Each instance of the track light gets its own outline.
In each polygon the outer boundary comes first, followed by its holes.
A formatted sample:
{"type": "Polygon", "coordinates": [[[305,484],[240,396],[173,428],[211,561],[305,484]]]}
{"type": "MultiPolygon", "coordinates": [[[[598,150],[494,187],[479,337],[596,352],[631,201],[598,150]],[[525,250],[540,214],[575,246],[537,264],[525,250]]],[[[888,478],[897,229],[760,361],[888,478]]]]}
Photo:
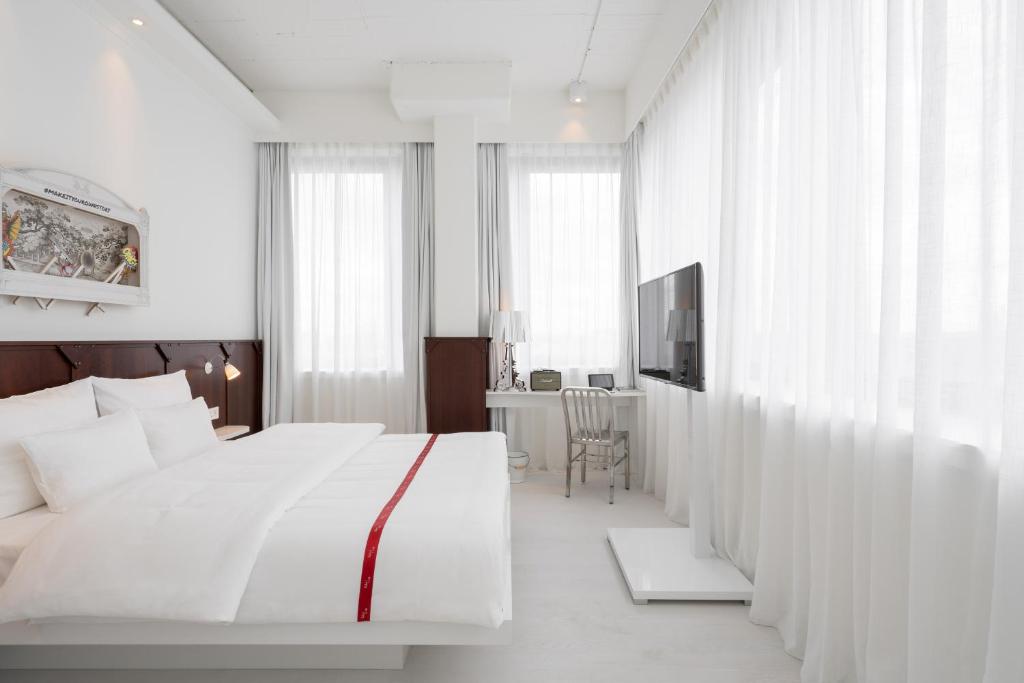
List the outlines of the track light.
{"type": "Polygon", "coordinates": [[[569,85],[569,101],[573,104],[582,104],[586,102],[587,98],[587,90],[586,83],[578,80],[572,80],[569,85]]]}

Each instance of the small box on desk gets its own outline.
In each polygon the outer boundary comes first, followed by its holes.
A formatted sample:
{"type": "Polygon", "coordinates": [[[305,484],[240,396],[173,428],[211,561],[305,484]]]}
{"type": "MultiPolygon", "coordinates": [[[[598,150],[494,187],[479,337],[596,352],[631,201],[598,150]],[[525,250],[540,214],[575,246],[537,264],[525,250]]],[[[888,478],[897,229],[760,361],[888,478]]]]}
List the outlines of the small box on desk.
{"type": "Polygon", "coordinates": [[[552,370],[535,370],[530,373],[530,389],[533,391],[561,391],[561,376],[560,372],[552,370]]]}

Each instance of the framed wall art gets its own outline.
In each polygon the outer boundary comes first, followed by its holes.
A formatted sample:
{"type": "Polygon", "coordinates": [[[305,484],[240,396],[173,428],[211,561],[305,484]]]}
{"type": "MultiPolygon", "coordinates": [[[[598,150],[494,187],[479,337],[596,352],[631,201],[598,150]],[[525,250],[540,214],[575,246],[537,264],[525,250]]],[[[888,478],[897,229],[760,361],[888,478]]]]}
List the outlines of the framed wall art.
{"type": "Polygon", "coordinates": [[[148,215],[144,209],[136,210],[112,192],[88,180],[61,172],[36,169],[0,169],[0,202],[2,206],[2,258],[0,262],[0,294],[10,296],[15,303],[23,299],[33,300],[43,310],[49,309],[55,299],[93,303],[86,312],[103,311],[103,304],[149,305],[148,215]]]}

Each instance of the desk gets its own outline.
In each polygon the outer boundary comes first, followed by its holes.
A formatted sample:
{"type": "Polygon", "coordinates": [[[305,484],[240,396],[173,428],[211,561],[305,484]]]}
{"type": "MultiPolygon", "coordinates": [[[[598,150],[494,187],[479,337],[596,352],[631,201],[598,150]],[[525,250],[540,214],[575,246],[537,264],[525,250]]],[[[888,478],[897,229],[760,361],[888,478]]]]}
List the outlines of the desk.
{"type": "MultiPolygon", "coordinates": [[[[486,391],[486,408],[560,408],[561,402],[559,391],[486,391]]],[[[617,407],[622,406],[630,406],[643,400],[646,396],[646,391],[637,389],[624,389],[611,392],[613,404],[617,407]]]]}
{"type": "MultiPolygon", "coordinates": [[[[560,391],[485,391],[486,408],[497,409],[498,413],[492,421],[493,428],[509,435],[509,450],[524,450],[531,453],[531,468],[565,471],[565,437],[560,391]],[[520,419],[506,418],[502,408],[522,414],[520,419]],[[537,418],[537,413],[547,413],[547,418],[537,418]]],[[[630,431],[631,470],[634,484],[640,482],[645,456],[646,392],[641,389],[611,391],[617,429],[630,431]]]]}

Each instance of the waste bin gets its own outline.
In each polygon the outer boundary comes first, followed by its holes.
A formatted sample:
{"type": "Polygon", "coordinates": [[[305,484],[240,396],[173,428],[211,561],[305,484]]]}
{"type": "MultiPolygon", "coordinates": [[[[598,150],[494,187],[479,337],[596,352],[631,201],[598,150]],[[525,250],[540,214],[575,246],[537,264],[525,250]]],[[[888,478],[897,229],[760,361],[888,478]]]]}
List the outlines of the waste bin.
{"type": "Polygon", "coordinates": [[[529,453],[518,451],[510,451],[508,454],[508,460],[509,474],[511,483],[519,483],[524,482],[529,461],[529,453]]]}

